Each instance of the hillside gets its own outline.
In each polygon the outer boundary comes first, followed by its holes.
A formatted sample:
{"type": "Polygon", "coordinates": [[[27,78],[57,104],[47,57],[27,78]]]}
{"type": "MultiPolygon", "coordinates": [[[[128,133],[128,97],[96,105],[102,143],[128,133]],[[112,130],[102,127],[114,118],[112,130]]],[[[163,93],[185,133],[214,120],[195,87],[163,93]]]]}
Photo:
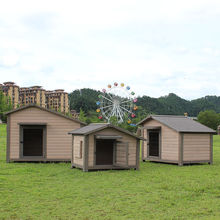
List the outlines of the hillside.
{"type": "MultiPolygon", "coordinates": [[[[197,116],[200,111],[209,110],[213,110],[220,114],[220,96],[207,96],[197,99],[189,101],[182,98],[173,93],[171,93],[166,96],[163,96],[158,98],[154,98],[147,96],[138,97],[138,106],[141,106],[143,111],[145,112],[157,114],[170,114],[183,115],[186,111],[191,116],[197,116]]],[[[96,109],[96,102],[98,99],[98,94],[101,92],[99,91],[87,88],[79,90],[76,90],[69,94],[70,104],[70,108],[79,111],[81,107],[85,112],[96,109]]]]}

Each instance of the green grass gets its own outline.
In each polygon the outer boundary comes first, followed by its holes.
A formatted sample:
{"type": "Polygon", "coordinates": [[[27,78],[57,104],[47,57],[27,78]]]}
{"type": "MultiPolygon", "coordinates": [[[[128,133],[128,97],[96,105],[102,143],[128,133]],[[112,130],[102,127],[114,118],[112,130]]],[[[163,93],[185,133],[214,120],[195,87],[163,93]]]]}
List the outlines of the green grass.
{"type": "Polygon", "coordinates": [[[128,170],[130,171],[109,171],[83,172],[77,169],[70,169],[70,163],[52,163],[48,164],[38,163],[11,163],[7,164],[5,161],[6,139],[6,125],[0,125],[0,219],[127,219],[220,219],[220,136],[214,136],[214,163],[212,166],[208,165],[196,165],[179,167],[175,165],[145,162],[140,164],[140,171],[128,170]]]}

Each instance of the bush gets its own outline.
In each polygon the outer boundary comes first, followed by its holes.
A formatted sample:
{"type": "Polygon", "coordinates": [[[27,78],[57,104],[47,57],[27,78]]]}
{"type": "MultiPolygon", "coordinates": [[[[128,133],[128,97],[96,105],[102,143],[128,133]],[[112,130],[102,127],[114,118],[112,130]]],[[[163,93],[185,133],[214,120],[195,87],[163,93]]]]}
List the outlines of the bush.
{"type": "Polygon", "coordinates": [[[215,130],[217,129],[218,125],[220,125],[220,114],[217,113],[213,110],[205,110],[207,111],[203,111],[199,113],[198,117],[198,121],[203,124],[215,130]]]}

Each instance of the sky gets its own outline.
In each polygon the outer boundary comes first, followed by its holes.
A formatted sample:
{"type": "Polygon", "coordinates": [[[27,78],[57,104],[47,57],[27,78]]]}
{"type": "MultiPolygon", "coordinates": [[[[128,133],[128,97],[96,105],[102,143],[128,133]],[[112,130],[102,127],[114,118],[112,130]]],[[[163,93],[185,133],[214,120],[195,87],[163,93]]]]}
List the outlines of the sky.
{"type": "Polygon", "coordinates": [[[156,0],[152,1],[146,0],[113,0],[109,1],[103,0],[90,0],[72,1],[28,0],[1,0],[0,13],[0,83],[7,81],[14,81],[21,87],[26,86],[41,85],[46,89],[51,90],[61,88],[68,92],[83,88],[91,88],[100,90],[115,82],[128,84],[136,94],[154,97],[164,96],[170,93],[175,93],[183,98],[190,100],[208,95],[215,95],[220,96],[220,0],[186,0],[182,1],[172,0],[156,0]]]}

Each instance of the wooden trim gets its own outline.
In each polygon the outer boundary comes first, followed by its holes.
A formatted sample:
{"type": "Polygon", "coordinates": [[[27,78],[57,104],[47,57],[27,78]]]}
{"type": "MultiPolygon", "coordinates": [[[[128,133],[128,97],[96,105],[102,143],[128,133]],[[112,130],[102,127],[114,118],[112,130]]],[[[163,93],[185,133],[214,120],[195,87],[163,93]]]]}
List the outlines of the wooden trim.
{"type": "Polygon", "coordinates": [[[128,167],[129,153],[129,142],[127,142],[126,145],[126,166],[128,167]]]}
{"type": "Polygon", "coordinates": [[[72,134],[72,149],[71,154],[72,152],[71,158],[71,162],[73,165],[74,161],[74,136],[72,134]]]}
{"type": "Polygon", "coordinates": [[[96,166],[96,138],[94,134],[94,141],[93,154],[94,161],[93,162],[93,166],[96,166]]]}
{"type": "Polygon", "coordinates": [[[147,144],[146,142],[147,146],[146,148],[147,150],[147,158],[149,158],[149,130],[147,130],[146,134],[147,132],[147,144]]]}
{"type": "Polygon", "coordinates": [[[181,166],[183,165],[183,156],[184,148],[183,150],[184,146],[184,135],[185,134],[181,133],[179,135],[179,153],[178,158],[179,156],[178,161],[178,165],[181,166]]]}
{"type": "Polygon", "coordinates": [[[162,132],[160,127],[159,132],[159,157],[161,160],[162,156],[162,132]]]}
{"type": "MultiPolygon", "coordinates": [[[[141,149],[141,158],[143,162],[144,159],[144,140],[142,140],[141,149]]],[[[144,128],[142,128],[141,131],[142,133],[141,135],[144,139],[144,128]]]]}
{"type": "Polygon", "coordinates": [[[19,158],[21,159],[26,158],[24,159],[29,159],[33,160],[34,158],[38,159],[42,159],[43,158],[47,159],[47,126],[45,125],[31,124],[33,125],[29,124],[31,125],[20,125],[19,128],[19,158]],[[25,128],[28,129],[32,129],[39,128],[43,130],[43,155],[41,156],[23,156],[23,131],[25,128]]]}
{"type": "MultiPolygon", "coordinates": [[[[174,161],[176,160],[167,160],[155,158],[148,158],[145,160],[155,162],[167,163],[178,164],[179,166],[179,162],[178,160],[174,161]]],[[[181,166],[185,164],[195,164],[204,163],[208,163],[211,161],[207,160],[200,160],[196,161],[197,160],[193,161],[183,161],[183,162],[181,166]]]]}
{"type": "Polygon", "coordinates": [[[44,126],[43,129],[43,157],[46,158],[47,158],[47,126],[44,126]]]}
{"type": "Polygon", "coordinates": [[[122,139],[122,136],[118,136],[106,135],[95,135],[96,139],[122,139]]]}
{"type": "Polygon", "coordinates": [[[183,161],[183,164],[195,164],[206,163],[210,163],[210,160],[195,160],[193,161],[183,161]]]}
{"type": "Polygon", "coordinates": [[[113,165],[116,165],[116,139],[113,143],[113,165]]]}
{"type": "Polygon", "coordinates": [[[10,161],[10,124],[11,124],[10,120],[11,122],[10,115],[8,115],[7,120],[7,145],[6,158],[6,162],[9,163],[10,161]]]}
{"type": "Polygon", "coordinates": [[[211,134],[215,135],[218,133],[214,132],[196,132],[184,131],[180,131],[180,133],[193,134],[211,134]]]}
{"type": "Polygon", "coordinates": [[[145,126],[142,128],[155,130],[156,128],[156,130],[161,129],[161,126],[145,126]]]}
{"type": "Polygon", "coordinates": [[[140,160],[139,162],[140,158],[140,140],[137,139],[136,148],[136,170],[139,170],[139,166],[140,160]]]}
{"type": "Polygon", "coordinates": [[[19,157],[20,159],[23,158],[23,127],[21,124],[19,127],[19,157]]]}
{"type": "Polygon", "coordinates": [[[214,135],[210,134],[210,160],[209,164],[213,164],[213,136],[214,135]]]}
{"type": "Polygon", "coordinates": [[[47,125],[47,123],[35,122],[24,122],[26,123],[20,122],[22,123],[16,123],[19,125],[28,125],[26,126],[31,125],[45,125],[43,126],[47,125]]]}
{"type": "Polygon", "coordinates": [[[133,169],[131,168],[136,169],[136,166],[130,166],[126,167],[122,166],[121,168],[121,166],[107,165],[95,165],[97,166],[89,167],[88,166],[88,170],[109,170],[107,169],[111,170],[115,170],[113,169],[118,170],[126,170],[131,169],[133,169]]]}
{"type": "Polygon", "coordinates": [[[71,162],[71,159],[57,159],[59,158],[51,159],[39,157],[38,158],[36,157],[25,157],[23,158],[11,158],[10,161],[17,162],[37,162],[35,161],[40,162],[71,162]]]}
{"type": "Polygon", "coordinates": [[[176,160],[177,161],[173,160],[167,160],[161,159],[154,157],[155,158],[151,157],[149,157],[145,160],[147,161],[160,162],[167,163],[171,163],[178,164],[178,161],[176,160]]]}
{"type": "Polygon", "coordinates": [[[161,155],[162,149],[161,150],[162,146],[162,140],[161,131],[161,127],[158,129],[147,129],[147,158],[154,157],[152,158],[157,158],[161,159],[161,155]],[[150,131],[158,131],[159,135],[158,138],[159,138],[158,142],[159,140],[158,145],[159,143],[159,156],[150,156],[149,153],[149,147],[150,143],[149,134],[150,131]]]}
{"type": "Polygon", "coordinates": [[[89,145],[88,139],[89,135],[86,135],[84,138],[84,148],[83,163],[83,171],[88,171],[88,143],[89,145]]]}

